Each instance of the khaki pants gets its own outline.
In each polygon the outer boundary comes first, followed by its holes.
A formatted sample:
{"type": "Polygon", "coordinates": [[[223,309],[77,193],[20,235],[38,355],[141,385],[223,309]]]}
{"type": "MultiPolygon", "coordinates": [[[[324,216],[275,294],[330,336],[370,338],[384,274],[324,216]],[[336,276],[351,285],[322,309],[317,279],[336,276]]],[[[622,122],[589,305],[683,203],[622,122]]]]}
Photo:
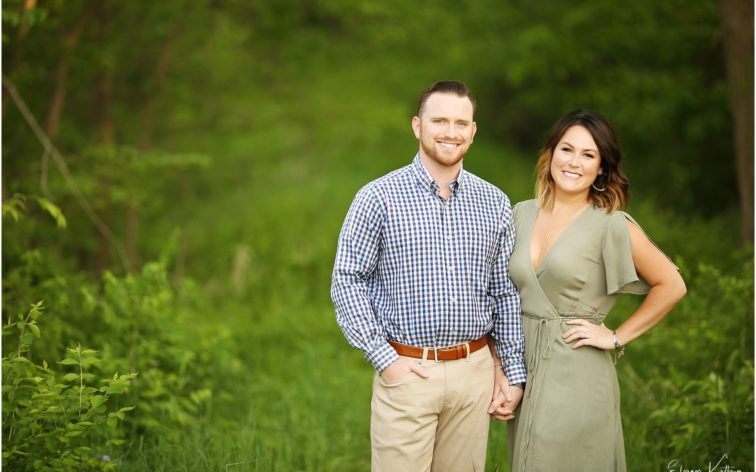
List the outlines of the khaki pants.
{"type": "Polygon", "coordinates": [[[373,392],[371,410],[372,471],[402,472],[431,471],[437,472],[484,471],[490,418],[487,412],[493,390],[494,369],[493,361],[488,348],[484,347],[473,353],[466,359],[435,363],[430,351],[431,360],[409,359],[421,364],[429,374],[429,378],[423,379],[413,373],[387,384],[376,372],[373,382],[373,392]]]}

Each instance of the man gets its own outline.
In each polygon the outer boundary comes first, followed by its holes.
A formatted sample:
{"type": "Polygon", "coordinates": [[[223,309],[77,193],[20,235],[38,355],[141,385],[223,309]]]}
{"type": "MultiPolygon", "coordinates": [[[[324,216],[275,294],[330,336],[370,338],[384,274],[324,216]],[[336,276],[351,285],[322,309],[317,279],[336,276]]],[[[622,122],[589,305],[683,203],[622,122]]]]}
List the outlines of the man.
{"type": "Polygon", "coordinates": [[[524,342],[521,330],[519,296],[508,275],[508,263],[514,240],[511,202],[499,189],[462,169],[462,161],[475,136],[474,99],[464,83],[441,80],[422,92],[412,126],[421,148],[411,164],[365,185],[357,194],[348,213],[339,238],[331,292],[339,325],[351,346],[362,350],[377,371],[374,377],[371,416],[372,469],[376,471],[484,471],[490,411],[497,418],[510,420],[521,398],[526,377],[523,356],[524,342]],[[487,344],[488,332],[502,365],[496,368],[487,344]]]}

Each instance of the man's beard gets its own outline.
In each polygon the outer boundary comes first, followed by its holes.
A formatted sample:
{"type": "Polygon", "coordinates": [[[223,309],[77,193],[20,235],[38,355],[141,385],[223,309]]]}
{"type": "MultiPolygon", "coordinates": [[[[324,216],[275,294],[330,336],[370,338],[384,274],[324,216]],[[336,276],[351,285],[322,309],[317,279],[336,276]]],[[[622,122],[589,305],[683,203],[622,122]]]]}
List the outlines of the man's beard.
{"type": "Polygon", "coordinates": [[[446,158],[439,154],[439,153],[435,147],[428,147],[424,141],[420,139],[421,147],[425,155],[435,162],[444,166],[448,166],[449,167],[454,166],[461,162],[463,158],[466,154],[467,150],[465,150],[453,158],[446,158]]]}

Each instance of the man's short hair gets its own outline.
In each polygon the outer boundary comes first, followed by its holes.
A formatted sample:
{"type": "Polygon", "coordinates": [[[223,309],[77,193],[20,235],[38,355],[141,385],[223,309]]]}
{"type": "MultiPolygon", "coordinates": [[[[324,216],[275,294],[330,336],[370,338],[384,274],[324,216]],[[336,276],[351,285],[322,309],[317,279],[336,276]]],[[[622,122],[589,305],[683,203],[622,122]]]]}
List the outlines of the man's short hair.
{"type": "Polygon", "coordinates": [[[443,81],[439,81],[431,85],[421,92],[418,102],[417,116],[420,116],[424,105],[430,95],[434,93],[449,93],[454,94],[460,97],[466,97],[472,102],[474,114],[476,107],[476,100],[469,89],[464,83],[457,81],[451,81],[445,80],[443,81]]]}

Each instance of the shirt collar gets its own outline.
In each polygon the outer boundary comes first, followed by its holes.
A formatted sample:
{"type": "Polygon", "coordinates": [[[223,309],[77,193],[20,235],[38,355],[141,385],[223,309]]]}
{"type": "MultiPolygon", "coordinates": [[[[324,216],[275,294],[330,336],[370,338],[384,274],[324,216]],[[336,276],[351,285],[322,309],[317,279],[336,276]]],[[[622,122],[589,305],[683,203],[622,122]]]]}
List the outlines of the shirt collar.
{"type": "MultiPolygon", "coordinates": [[[[414,158],[411,167],[419,184],[425,189],[430,190],[434,195],[438,195],[440,187],[434,180],[422,162],[418,153],[414,158]]],[[[457,178],[450,183],[450,185],[452,192],[452,196],[456,195],[466,179],[466,173],[461,165],[457,178]]]]}

